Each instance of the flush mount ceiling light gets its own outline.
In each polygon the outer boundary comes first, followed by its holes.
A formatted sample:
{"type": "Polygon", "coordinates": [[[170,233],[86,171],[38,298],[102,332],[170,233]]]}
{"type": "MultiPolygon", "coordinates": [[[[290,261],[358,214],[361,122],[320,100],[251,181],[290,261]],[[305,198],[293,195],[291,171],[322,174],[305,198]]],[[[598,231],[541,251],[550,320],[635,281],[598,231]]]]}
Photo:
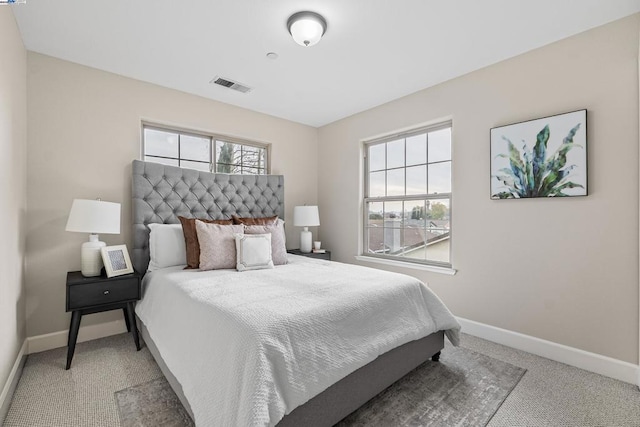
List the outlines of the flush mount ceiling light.
{"type": "Polygon", "coordinates": [[[327,25],[325,19],[320,15],[313,12],[305,11],[296,13],[289,18],[287,22],[287,27],[295,42],[302,46],[312,46],[319,42],[326,31],[327,25]]]}

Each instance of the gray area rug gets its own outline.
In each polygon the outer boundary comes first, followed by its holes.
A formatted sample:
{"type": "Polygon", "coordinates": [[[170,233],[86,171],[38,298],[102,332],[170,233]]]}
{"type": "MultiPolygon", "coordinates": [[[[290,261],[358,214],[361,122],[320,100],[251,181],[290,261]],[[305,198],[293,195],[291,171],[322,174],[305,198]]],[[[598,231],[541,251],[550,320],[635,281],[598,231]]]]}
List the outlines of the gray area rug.
{"type": "Polygon", "coordinates": [[[527,370],[464,348],[448,346],[443,351],[439,362],[428,362],[424,363],[365,404],[338,424],[339,427],[358,426],[486,426],[501,405],[523,376],[527,370]]]}
{"type": "Polygon", "coordinates": [[[116,392],[115,396],[119,411],[122,427],[133,427],[154,426],[177,427],[194,426],[192,420],[165,378],[161,377],[157,379],[116,392]]]}
{"type": "MultiPolygon", "coordinates": [[[[358,410],[339,423],[338,427],[365,426],[486,426],[500,406],[527,370],[467,349],[447,346],[439,362],[426,362],[371,400],[358,410]]],[[[116,392],[116,400],[119,408],[121,425],[126,427],[167,426],[193,426],[190,418],[165,379],[161,378],[116,392]]]]}

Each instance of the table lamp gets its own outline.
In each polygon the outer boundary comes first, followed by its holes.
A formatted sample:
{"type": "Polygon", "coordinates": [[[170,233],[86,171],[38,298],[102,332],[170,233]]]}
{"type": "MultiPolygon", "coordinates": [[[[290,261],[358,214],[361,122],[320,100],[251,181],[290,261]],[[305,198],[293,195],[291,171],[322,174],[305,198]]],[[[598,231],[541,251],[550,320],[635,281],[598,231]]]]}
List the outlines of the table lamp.
{"type": "Polygon", "coordinates": [[[89,241],[83,244],[81,250],[81,272],[83,276],[88,277],[100,276],[103,265],[101,254],[101,247],[107,246],[104,242],[100,241],[98,234],[120,234],[120,214],[121,204],[103,201],[99,199],[95,200],[75,199],[72,205],[65,231],[89,233],[89,241]]]}
{"type": "Polygon", "coordinates": [[[312,232],[308,230],[309,226],[320,226],[318,207],[316,206],[294,206],[293,218],[294,226],[303,226],[300,237],[300,251],[304,253],[310,253],[312,250],[312,232]]]}

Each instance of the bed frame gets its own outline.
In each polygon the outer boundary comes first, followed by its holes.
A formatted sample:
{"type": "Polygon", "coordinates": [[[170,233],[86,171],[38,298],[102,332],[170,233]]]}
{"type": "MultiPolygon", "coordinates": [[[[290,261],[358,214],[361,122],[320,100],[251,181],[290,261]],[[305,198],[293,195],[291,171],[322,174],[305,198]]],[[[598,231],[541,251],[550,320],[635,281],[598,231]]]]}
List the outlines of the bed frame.
{"type": "MultiPolygon", "coordinates": [[[[140,272],[146,272],[149,261],[149,223],[179,223],[178,216],[214,219],[225,219],[235,215],[242,217],[264,217],[276,215],[284,219],[284,177],[280,175],[238,175],[214,174],[135,160],[132,166],[133,231],[134,235],[132,256],[134,268],[140,272]]],[[[437,361],[444,346],[444,334],[442,330],[423,338],[407,343],[384,354],[336,383],[287,415],[278,423],[278,427],[301,426],[332,426],[412,370],[430,358],[437,361]]],[[[166,378],[193,419],[193,414],[179,382],[168,368],[144,324],[138,319],[142,337],[166,378]]]]}

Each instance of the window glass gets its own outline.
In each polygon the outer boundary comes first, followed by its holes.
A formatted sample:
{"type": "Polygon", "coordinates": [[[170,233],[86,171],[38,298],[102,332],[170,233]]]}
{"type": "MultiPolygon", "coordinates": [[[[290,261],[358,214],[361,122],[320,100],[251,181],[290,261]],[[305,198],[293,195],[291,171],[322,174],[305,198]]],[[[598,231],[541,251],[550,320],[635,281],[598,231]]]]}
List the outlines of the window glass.
{"type": "Polygon", "coordinates": [[[422,165],[420,166],[415,166],[406,168],[406,195],[414,195],[425,194],[427,191],[427,165],[422,165]]]}
{"type": "Polygon", "coordinates": [[[407,166],[427,163],[427,134],[419,134],[406,138],[406,162],[407,166]]]}
{"type": "Polygon", "coordinates": [[[393,196],[404,195],[405,191],[405,184],[404,180],[405,176],[405,168],[387,170],[387,196],[393,196]]]}
{"type": "Polygon", "coordinates": [[[241,152],[241,163],[245,166],[256,170],[262,168],[261,160],[261,149],[256,147],[247,146],[243,146],[241,152]]]}
{"type": "Polygon", "coordinates": [[[387,161],[386,168],[388,169],[400,167],[404,167],[405,163],[404,139],[395,141],[389,142],[385,144],[387,149],[387,161]]]}
{"type": "Polygon", "coordinates": [[[267,146],[260,144],[227,141],[211,136],[154,127],[143,125],[143,160],[202,171],[235,174],[268,174],[268,151],[267,146]]]}
{"type": "Polygon", "coordinates": [[[435,194],[448,193],[451,191],[451,161],[438,163],[430,164],[428,168],[428,181],[429,193],[435,194]]]}
{"type": "Polygon", "coordinates": [[[370,173],[369,186],[369,193],[374,197],[385,196],[386,190],[385,191],[386,186],[385,181],[386,173],[384,170],[379,172],[374,172],[370,173]]]}
{"type": "Polygon", "coordinates": [[[368,167],[366,177],[364,240],[364,254],[418,263],[450,267],[451,263],[451,125],[444,124],[419,131],[412,131],[389,140],[378,140],[365,144],[365,154],[368,167]]]}
{"type": "Polygon", "coordinates": [[[216,155],[217,171],[224,173],[236,173],[231,171],[236,169],[233,167],[241,165],[241,156],[242,154],[240,145],[225,141],[216,140],[216,155]]]}
{"type": "Polygon", "coordinates": [[[209,163],[211,158],[210,149],[211,144],[209,138],[198,137],[186,135],[180,135],[180,158],[183,159],[205,162],[209,163]]]}
{"type": "Polygon", "coordinates": [[[369,154],[369,171],[376,171],[385,169],[385,158],[386,146],[383,144],[380,144],[371,146],[369,154]]]}
{"type": "Polygon", "coordinates": [[[180,167],[198,170],[208,172],[210,172],[210,163],[191,161],[185,160],[181,160],[180,163],[180,167]]]}
{"type": "Polygon", "coordinates": [[[177,159],[179,153],[178,134],[155,130],[146,128],[144,131],[145,145],[145,155],[149,155],[162,157],[173,158],[177,159]]]}
{"type": "Polygon", "coordinates": [[[179,166],[179,164],[178,159],[170,159],[161,157],[145,156],[144,159],[146,161],[158,163],[170,166],[179,166]]]}
{"type": "Polygon", "coordinates": [[[448,128],[428,133],[428,159],[430,163],[448,160],[451,160],[451,128],[448,128]]]}

